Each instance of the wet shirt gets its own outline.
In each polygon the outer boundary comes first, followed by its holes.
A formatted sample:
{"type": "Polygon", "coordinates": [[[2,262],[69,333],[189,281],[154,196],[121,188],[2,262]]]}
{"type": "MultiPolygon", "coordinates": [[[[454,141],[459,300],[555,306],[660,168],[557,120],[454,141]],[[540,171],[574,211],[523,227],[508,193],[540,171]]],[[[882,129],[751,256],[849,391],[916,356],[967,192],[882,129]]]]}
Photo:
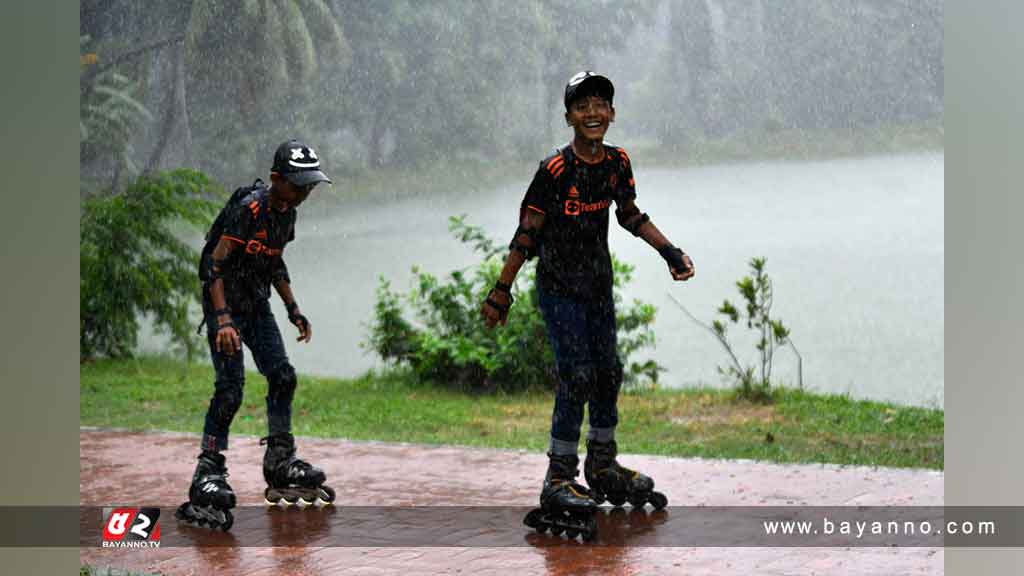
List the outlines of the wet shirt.
{"type": "Polygon", "coordinates": [[[564,296],[591,299],[610,295],[612,280],[612,266],[607,240],[610,213],[613,201],[617,206],[636,197],[635,185],[628,156],[621,148],[605,145],[605,159],[592,164],[575,157],[570,146],[541,162],[522,203],[522,209],[535,211],[545,215],[544,225],[539,235],[537,286],[544,291],[564,296]]]}
{"type": "Polygon", "coordinates": [[[267,188],[257,188],[232,208],[225,223],[222,237],[238,244],[227,259],[224,278],[226,303],[234,309],[244,310],[257,301],[269,299],[272,280],[280,275],[287,279],[287,271],[282,257],[285,245],[294,239],[294,230],[297,213],[293,207],[283,213],[271,207],[267,188]]]}

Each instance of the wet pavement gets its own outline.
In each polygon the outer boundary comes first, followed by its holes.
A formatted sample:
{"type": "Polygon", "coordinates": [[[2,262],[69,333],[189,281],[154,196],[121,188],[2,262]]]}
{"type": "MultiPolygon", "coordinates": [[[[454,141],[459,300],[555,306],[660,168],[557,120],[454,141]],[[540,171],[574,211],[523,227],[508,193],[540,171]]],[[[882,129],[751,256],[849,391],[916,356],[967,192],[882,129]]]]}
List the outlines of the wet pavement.
{"type": "Polygon", "coordinates": [[[687,506],[942,506],[943,473],[930,471],[812,465],[778,465],[752,462],[670,458],[624,454],[619,460],[652,476],[672,505],[662,512],[603,511],[598,518],[601,537],[593,545],[532,532],[519,524],[523,512],[535,504],[546,465],[544,454],[515,451],[298,438],[299,456],[323,468],[337,493],[337,508],[297,510],[262,507],[264,483],[261,470],[262,450],[256,437],[234,436],[228,454],[229,481],[240,498],[235,527],[227,534],[176,525],[172,511],[185,499],[198,450],[198,435],[171,433],[138,433],[84,429],[80,433],[80,502],[82,506],[160,506],[162,548],[145,550],[79,549],[82,563],[151,573],[276,575],[301,574],[554,574],[859,574],[943,574],[943,549],[932,547],[882,548],[736,547],[673,546],[696,521],[682,516],[687,506]]]}

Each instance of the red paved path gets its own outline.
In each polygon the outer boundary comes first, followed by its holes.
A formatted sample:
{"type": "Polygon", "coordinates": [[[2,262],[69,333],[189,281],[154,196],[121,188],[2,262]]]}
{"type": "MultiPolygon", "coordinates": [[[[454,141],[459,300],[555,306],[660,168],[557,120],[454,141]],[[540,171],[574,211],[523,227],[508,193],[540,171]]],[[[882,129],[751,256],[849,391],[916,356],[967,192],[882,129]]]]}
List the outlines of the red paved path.
{"type": "MultiPolygon", "coordinates": [[[[521,531],[522,540],[505,547],[337,547],[321,545],[344,507],[330,511],[260,512],[254,523],[245,521],[231,532],[247,536],[264,529],[268,543],[294,542],[308,534],[311,545],[283,547],[166,547],[156,550],[112,550],[81,548],[82,563],[166,574],[286,575],[291,574],[390,574],[404,576],[424,574],[754,574],[943,574],[942,548],[746,548],[590,546],[521,531]]],[[[342,506],[534,506],[547,462],[543,453],[299,438],[299,455],[324,468],[342,506]]],[[[943,474],[938,472],[879,468],[792,465],[621,455],[624,464],[648,472],[676,506],[898,505],[939,507],[943,502],[943,474]]],[[[184,501],[197,452],[198,436],[172,433],[134,433],[83,429],[80,433],[81,505],[145,505],[172,508],[184,501]]],[[[264,485],[260,468],[262,450],[256,437],[233,436],[228,458],[231,483],[243,506],[261,504],[264,485]]],[[[672,510],[667,513],[601,517],[602,529],[628,543],[663,542],[672,510]]],[[[167,509],[161,519],[163,539],[183,536],[193,540],[209,538],[208,532],[178,527],[167,509]]],[[[440,525],[437,537],[458,540],[457,527],[440,525]]],[[[231,543],[234,536],[217,534],[220,543],[231,543]]]]}

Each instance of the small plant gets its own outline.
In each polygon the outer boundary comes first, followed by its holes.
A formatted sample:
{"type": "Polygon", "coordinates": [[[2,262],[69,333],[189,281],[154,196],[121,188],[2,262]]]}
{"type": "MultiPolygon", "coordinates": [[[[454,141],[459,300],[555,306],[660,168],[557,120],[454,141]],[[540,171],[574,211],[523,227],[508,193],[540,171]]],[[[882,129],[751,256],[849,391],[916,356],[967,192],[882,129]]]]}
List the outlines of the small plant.
{"type": "MultiPolygon", "coordinates": [[[[454,270],[444,281],[414,266],[414,286],[405,296],[393,292],[389,282],[382,278],[378,287],[374,318],[365,345],[385,360],[408,365],[420,380],[442,383],[463,389],[512,391],[553,386],[557,380],[553,356],[547,337],[534,286],[535,267],[529,264],[519,275],[513,289],[516,299],[505,327],[487,330],[480,316],[480,306],[500,274],[505,247],[487,237],[479,227],[468,225],[461,216],[450,218],[449,228],[453,235],[483,257],[483,263],[471,270],[454,270]],[[403,306],[413,312],[415,322],[405,320],[403,306]]],[[[619,355],[625,366],[624,385],[626,389],[656,385],[661,367],[651,360],[641,363],[627,361],[633,353],[654,344],[653,323],[656,311],[652,305],[636,301],[629,307],[620,306],[619,288],[630,281],[633,268],[613,258],[614,296],[616,300],[619,355]]]]}
{"type": "Polygon", "coordinates": [[[791,343],[789,339],[790,332],[780,319],[773,319],[770,315],[773,302],[773,288],[771,280],[765,272],[766,259],[762,258],[752,258],[749,263],[753,275],[744,277],[735,283],[745,304],[743,315],[727,298],[716,311],[724,318],[714,320],[710,326],[699,321],[681,304],[673,298],[677,305],[695,322],[711,332],[726,350],[731,363],[725,366],[718,366],[719,373],[736,384],[738,396],[752,401],[770,402],[772,398],[771,387],[771,377],[774,355],[779,348],[791,343]],[[757,340],[755,347],[759,357],[759,365],[745,365],[741,363],[733,346],[728,339],[728,324],[736,325],[744,321],[747,328],[755,332],[757,340]]]}

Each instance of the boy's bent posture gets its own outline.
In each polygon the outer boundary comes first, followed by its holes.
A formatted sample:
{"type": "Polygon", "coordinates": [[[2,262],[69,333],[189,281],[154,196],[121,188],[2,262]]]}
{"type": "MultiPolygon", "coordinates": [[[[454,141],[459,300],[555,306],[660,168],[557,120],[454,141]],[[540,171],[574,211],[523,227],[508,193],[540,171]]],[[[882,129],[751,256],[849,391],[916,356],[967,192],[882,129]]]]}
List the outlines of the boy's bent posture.
{"type": "Polygon", "coordinates": [[[223,450],[227,450],[229,427],[242,401],[244,380],[243,343],[249,348],[258,369],[269,381],[266,401],[269,433],[260,443],[267,445],[262,467],[268,487],[264,495],[268,503],[324,504],[334,500],[334,491],[326,485],[323,471],[296,457],[291,428],[291,405],[297,382],[295,372],[287,357],[283,341],[269,303],[271,285],[284,302],[291,322],[300,330],[299,342],[311,341],[311,323],[301,312],[291,290],[290,279],[283,257],[284,248],[294,237],[297,209],[318,183],[329,181],[313,148],[291,139],[276,150],[268,188],[259,180],[252,186],[238,189],[211,227],[200,261],[200,277],[203,282],[203,307],[212,362],[216,373],[215,390],[206,415],[199,459],[189,492],[189,501],[178,508],[177,517],[186,522],[227,530],[233,521],[229,510],[235,506],[235,495],[228,483],[223,450]]]}

